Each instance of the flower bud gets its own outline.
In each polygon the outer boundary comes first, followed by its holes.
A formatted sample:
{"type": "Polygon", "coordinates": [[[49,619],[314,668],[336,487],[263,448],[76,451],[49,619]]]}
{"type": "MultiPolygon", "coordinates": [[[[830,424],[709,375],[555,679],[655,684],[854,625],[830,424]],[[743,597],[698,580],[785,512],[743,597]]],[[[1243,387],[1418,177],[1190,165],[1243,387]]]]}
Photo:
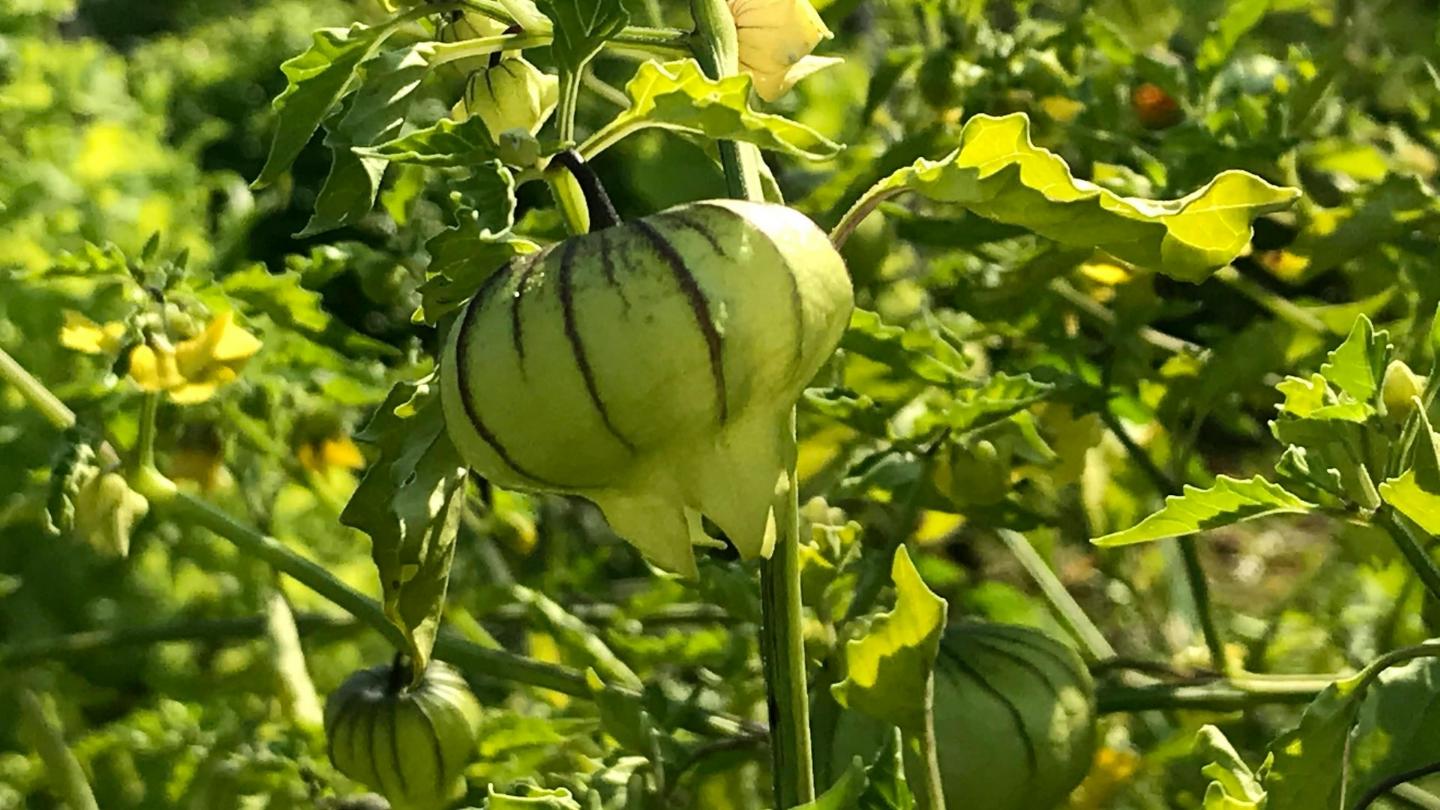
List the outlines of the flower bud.
{"type": "Polygon", "coordinates": [[[521,57],[503,58],[498,64],[480,69],[473,73],[468,81],[464,96],[456,105],[452,117],[460,122],[476,114],[481,118],[494,141],[499,144],[507,132],[517,130],[531,136],[536,135],[553,112],[558,101],[558,78],[544,73],[521,57]]]}
{"type": "Polygon", "coordinates": [[[1404,422],[1416,408],[1416,398],[1422,395],[1425,387],[1425,380],[1415,374],[1403,360],[1395,359],[1386,367],[1382,383],[1382,399],[1386,412],[1386,416],[1396,422],[1404,422]]]}
{"type": "Polygon", "coordinates": [[[109,556],[128,557],[133,527],[148,513],[149,503],[144,496],[131,489],[124,476],[116,472],[104,472],[96,475],[81,487],[76,498],[74,531],[100,553],[109,556]]]}

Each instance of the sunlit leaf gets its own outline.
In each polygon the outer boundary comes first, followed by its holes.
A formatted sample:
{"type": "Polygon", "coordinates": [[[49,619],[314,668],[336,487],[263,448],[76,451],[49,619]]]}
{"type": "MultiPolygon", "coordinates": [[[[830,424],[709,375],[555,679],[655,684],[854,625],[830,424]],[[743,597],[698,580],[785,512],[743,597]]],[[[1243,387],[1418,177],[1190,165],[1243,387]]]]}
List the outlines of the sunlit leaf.
{"type": "Polygon", "coordinates": [[[1128,545],[1184,535],[1277,514],[1306,512],[1314,506],[1259,476],[1246,481],[1220,475],[1213,486],[1203,489],[1187,485],[1182,495],[1168,497],[1163,508],[1129,529],[1091,540],[1096,546],[1110,547],[1128,545]]]}
{"type": "Polygon", "coordinates": [[[806,126],[779,115],[756,112],[749,106],[750,78],[741,74],[718,81],[708,77],[694,59],[664,63],[650,62],[643,63],[625,89],[632,105],[606,128],[606,132],[627,133],[650,127],[657,127],[718,140],[742,141],[755,144],[761,148],[810,159],[822,159],[835,155],[841,147],[806,126]]]}
{"type": "Polygon", "coordinates": [[[375,444],[380,451],[341,516],[341,521],[370,535],[374,561],[379,572],[386,614],[405,634],[416,679],[425,671],[438,629],[463,505],[466,471],[445,430],[438,390],[427,382],[397,385],[358,438],[375,444]]]}
{"type": "Polygon", "coordinates": [[[444,118],[429,127],[415,131],[396,139],[373,146],[355,149],[360,156],[379,158],[398,163],[415,163],[428,166],[463,167],[480,164],[495,159],[497,149],[482,118],[475,116],[459,122],[444,118]]]}
{"type": "Polygon", "coordinates": [[[332,153],[332,165],[315,203],[313,216],[298,236],[307,236],[354,223],[371,212],[387,162],[381,158],[357,154],[352,148],[371,146],[397,137],[406,117],[409,100],[430,67],[428,57],[431,43],[420,43],[384,53],[367,63],[364,69],[364,78],[346,114],[331,129],[325,140],[332,153]]]}
{"type": "Polygon", "coordinates": [[[1321,368],[1321,375],[1330,383],[1358,402],[1368,403],[1372,400],[1381,383],[1389,351],[1388,334],[1384,331],[1375,331],[1369,319],[1362,314],[1356,320],[1346,340],[1328,355],[1328,360],[1321,368]]]}
{"type": "Polygon", "coordinates": [[[1204,795],[1204,810],[1265,810],[1266,793],[1260,781],[1242,759],[1222,732],[1214,726],[1208,725],[1201,728],[1196,741],[1196,756],[1210,761],[1201,772],[1212,780],[1204,795]]]}
{"type": "Polygon", "coordinates": [[[1196,59],[1196,67],[1201,70],[1210,70],[1221,64],[1231,53],[1242,37],[1260,23],[1270,8],[1271,0],[1229,0],[1223,13],[1212,25],[1211,30],[1201,44],[1199,53],[1196,59]]]}
{"type": "Polygon", "coordinates": [[[1300,194],[1294,189],[1277,187],[1247,172],[1227,171],[1191,195],[1167,202],[1127,198],[1083,180],[1076,180],[1062,158],[1031,143],[1029,119],[1021,113],[1000,117],[976,115],[962,129],[960,149],[938,161],[924,159],[889,176],[866,195],[872,200],[911,190],[935,201],[961,205],[980,216],[1024,227],[1063,244],[1101,248],[1121,259],[1187,281],[1199,281],[1236,258],[1250,242],[1251,222],[1260,215],[1288,207],[1300,194]]]}
{"type": "Polygon", "coordinates": [[[1440,535],[1440,435],[1434,432],[1425,408],[1417,407],[1416,412],[1420,421],[1420,428],[1416,438],[1413,465],[1399,476],[1380,484],[1379,492],[1384,501],[1432,535],[1440,535]]]}
{"type": "Polygon", "coordinates": [[[946,620],[947,602],[928,588],[902,545],[897,549],[891,571],[896,590],[896,602],[893,610],[876,617],[862,637],[848,642],[845,651],[847,677],[831,690],[841,705],[904,728],[915,729],[924,722],[932,674],[946,620]]]}
{"type": "Polygon", "coordinates": [[[288,80],[287,88],[273,101],[278,120],[269,155],[253,186],[257,188],[272,184],[289,168],[334,106],[352,89],[357,68],[373,54],[394,29],[390,26],[372,27],[356,22],[349,29],[327,28],[315,31],[310,49],[285,62],[280,68],[288,80]]]}
{"type": "Polygon", "coordinates": [[[970,364],[964,355],[936,331],[917,324],[909,329],[885,324],[877,313],[857,307],[852,314],[851,321],[841,343],[842,349],[884,364],[897,374],[908,375],[920,380],[933,383],[955,383],[962,379],[961,372],[970,364]]]}
{"type": "Polygon", "coordinates": [[[522,794],[503,794],[496,792],[495,785],[488,787],[488,795],[483,810],[581,810],[581,806],[576,802],[569,791],[563,788],[550,790],[529,786],[519,788],[522,794]]]}

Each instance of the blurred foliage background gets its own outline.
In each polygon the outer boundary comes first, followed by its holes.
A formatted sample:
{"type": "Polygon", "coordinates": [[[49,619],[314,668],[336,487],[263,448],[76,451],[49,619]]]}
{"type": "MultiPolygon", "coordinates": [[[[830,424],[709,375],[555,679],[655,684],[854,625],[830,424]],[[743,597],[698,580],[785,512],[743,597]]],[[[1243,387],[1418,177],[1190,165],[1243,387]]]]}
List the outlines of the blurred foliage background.
{"type": "MultiPolygon", "coordinates": [[[[1022,373],[1066,384],[1005,416],[977,443],[947,449],[948,475],[986,487],[937,485],[932,460],[892,437],[942,404],[921,397],[925,381],[850,356],[822,379],[894,407],[879,438],[820,393],[803,413],[806,517],[833,549],[918,542],[922,573],[961,615],[1030,624],[1067,634],[1002,537],[1022,530],[1120,655],[1186,674],[1206,658],[1174,547],[1095,551],[1086,541],[1148,515],[1169,484],[1266,471],[1279,452],[1267,429],[1283,375],[1314,371],[1362,312],[1386,325],[1406,356],[1425,359],[1440,283],[1435,268],[1440,22],[1431,0],[961,0],[836,0],[816,4],[837,36],[821,49],[847,62],[808,79],[774,107],[850,147],[832,164],[771,163],[787,199],[827,227],[874,181],[916,158],[949,152],[960,122],[976,113],[1028,112],[1038,143],[1063,155],[1079,175],[1127,195],[1176,198],[1232,167],[1305,190],[1297,209],[1258,222],[1253,251],[1211,280],[1193,286],[1136,271],[934,205],[886,206],[846,246],[860,301],[967,374],[1022,373]]],[[[201,403],[162,409],[161,467],[370,594],[379,593],[365,538],[336,520],[364,461],[351,436],[393,383],[427,369],[436,334],[413,321],[428,238],[448,225],[444,178],[392,169],[375,213],[341,230],[301,238],[329,159],[316,138],[284,184],[251,192],[272,131],[269,102],[284,86],[278,63],[308,46],[312,29],[381,17],[378,4],[337,0],[7,0],[0,16],[0,344],[121,447],[135,442],[140,394],[124,380],[126,352],[80,353],[62,339],[76,312],[98,325],[124,321],[163,288],[163,317],[193,321],[234,307],[264,346],[237,381],[201,403]],[[155,233],[163,260],[137,262],[155,233]]],[[[49,695],[105,808],[307,808],[357,789],[328,767],[317,729],[301,723],[265,621],[278,587],[296,614],[314,687],[324,696],[355,668],[387,660],[389,648],[324,602],[207,535],[143,520],[124,559],[45,530],[46,483],[68,444],[7,388],[0,396],[0,684],[21,679],[49,695]]],[[[763,704],[753,626],[759,611],[751,567],[711,554],[698,584],[656,579],[586,504],[498,491],[466,513],[446,620],[472,640],[582,667],[586,651],[513,596],[519,582],[582,616],[640,677],[673,699],[754,716],[763,704]]],[[[1317,519],[1215,532],[1201,547],[1230,653],[1258,672],[1328,673],[1356,666],[1383,650],[1436,635],[1437,612],[1383,538],[1341,523],[1317,519]]],[[[584,701],[483,680],[474,684],[488,711],[480,758],[469,773],[475,804],[489,782],[582,783],[618,808],[635,767],[584,701]]],[[[1252,763],[1297,709],[1270,706],[1241,715],[1191,711],[1109,716],[1095,769],[1073,808],[1199,808],[1206,782],[1189,746],[1202,722],[1219,722],[1252,763]]],[[[720,173],[692,143],[655,133],[608,151],[596,166],[626,217],[724,191],[720,173]]],[[[760,807],[761,764],[752,749],[693,750],[671,773],[672,806],[760,807]]],[[[0,698],[0,809],[58,807],[9,701],[0,698]]],[[[817,662],[830,654],[857,572],[840,557],[815,562],[807,633],[817,662]]],[[[520,196],[520,223],[532,234],[562,232],[545,190],[532,183],[520,196]]],[[[460,75],[425,85],[413,117],[438,119],[460,93],[460,75]]],[[[687,27],[683,4],[635,2],[633,15],[687,27]]],[[[622,85],[634,63],[602,58],[594,81],[622,85]]],[[[581,126],[605,122],[615,109],[587,93],[581,126]]]]}

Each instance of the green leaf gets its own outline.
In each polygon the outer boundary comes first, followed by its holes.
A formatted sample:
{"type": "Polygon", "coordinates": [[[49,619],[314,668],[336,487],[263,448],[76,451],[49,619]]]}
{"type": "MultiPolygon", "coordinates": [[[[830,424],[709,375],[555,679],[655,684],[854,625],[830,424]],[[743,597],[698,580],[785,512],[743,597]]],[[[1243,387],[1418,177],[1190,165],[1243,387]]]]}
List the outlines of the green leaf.
{"type": "Polygon", "coordinates": [[[1203,71],[1210,70],[1222,64],[1234,49],[1242,37],[1260,23],[1270,8],[1271,0],[1229,0],[1225,10],[1201,44],[1195,67],[1203,71]]]}
{"type": "Polygon", "coordinates": [[[393,24],[374,28],[356,22],[349,29],[327,28],[315,31],[311,48],[281,64],[281,69],[288,80],[287,88],[272,103],[278,119],[275,133],[267,160],[252,187],[259,189],[275,181],[290,167],[331,110],[352,88],[357,68],[373,54],[394,29],[393,24]]]}
{"type": "Polygon", "coordinates": [[[441,232],[426,244],[431,257],[427,279],[420,288],[422,304],[415,314],[415,320],[433,324],[471,298],[488,277],[513,258],[539,251],[539,245],[515,237],[508,232],[494,235],[474,222],[441,232]]]}
{"type": "Polygon", "coordinates": [[[1272,766],[1264,780],[1269,800],[1266,810],[1312,810],[1337,806],[1344,773],[1343,759],[1346,743],[1360,707],[1359,695],[1368,681],[1368,675],[1362,673],[1330,685],[1307,707],[1297,728],[1281,736],[1271,746],[1272,766]]]}
{"type": "Polygon", "coordinates": [[[946,409],[944,419],[953,434],[976,430],[999,421],[1044,399],[1055,389],[1053,385],[1035,380],[1028,374],[1012,375],[1001,372],[993,375],[979,387],[964,390],[957,394],[955,401],[946,409]]]}
{"type": "Polygon", "coordinates": [[[625,88],[632,106],[596,136],[596,141],[609,140],[607,133],[626,133],[656,127],[712,139],[748,142],[761,148],[813,160],[826,159],[838,153],[841,147],[810,128],[782,116],[756,112],[749,105],[751,80],[743,74],[716,81],[708,77],[694,58],[663,63],[653,61],[642,64],[625,88]]]}
{"type": "Polygon", "coordinates": [[[530,786],[519,786],[524,795],[499,794],[495,790],[493,783],[487,789],[488,795],[484,806],[486,810],[581,810],[581,806],[575,801],[568,790],[561,788],[551,790],[530,786]]]}
{"type": "Polygon", "coordinates": [[[226,275],[219,285],[227,296],[244,302],[247,306],[270,316],[275,322],[284,326],[314,333],[324,332],[331,323],[331,318],[324,309],[320,293],[305,288],[300,273],[290,270],[276,274],[270,273],[263,263],[255,263],[242,270],[226,275]]]}
{"type": "Polygon", "coordinates": [[[1121,546],[1180,536],[1267,516],[1285,513],[1303,513],[1315,507],[1259,475],[1247,481],[1220,475],[1209,489],[1186,486],[1182,495],[1168,497],[1164,507],[1132,528],[1091,540],[1095,545],[1105,547],[1121,546]]]}
{"type": "Polygon", "coordinates": [[[1346,340],[1328,355],[1328,360],[1321,368],[1321,375],[1330,383],[1358,402],[1368,403],[1373,400],[1382,380],[1390,349],[1387,332],[1374,330],[1369,318],[1361,314],[1356,320],[1346,340]]]}
{"type": "Polygon", "coordinates": [[[442,119],[430,127],[417,130],[406,135],[374,146],[355,148],[356,155],[399,163],[413,163],[430,166],[451,167],[467,167],[490,161],[496,157],[497,149],[482,118],[477,115],[458,123],[449,119],[442,119]]]}
{"type": "Polygon", "coordinates": [[[1351,738],[1348,795],[1359,796],[1384,779],[1440,760],[1440,659],[1426,658],[1389,669],[1366,691],[1351,738]]]}
{"type": "Polygon", "coordinates": [[[608,681],[632,688],[639,688],[643,685],[636,673],[616,655],[594,629],[541,592],[515,584],[511,590],[513,601],[528,608],[528,614],[532,620],[527,627],[549,633],[566,647],[585,659],[587,664],[608,681]]]}
{"type": "Polygon", "coordinates": [[[604,43],[620,32],[629,23],[629,16],[620,0],[540,0],[535,4],[553,22],[554,30],[552,53],[562,72],[578,76],[582,69],[598,52],[604,43]]]}
{"type": "Polygon", "coordinates": [[[371,212],[387,163],[384,158],[357,154],[353,147],[368,147],[397,137],[405,120],[409,100],[430,67],[428,56],[432,43],[419,43],[384,53],[367,63],[363,82],[345,114],[329,133],[325,142],[332,150],[332,165],[316,200],[314,214],[298,236],[302,237],[353,224],[371,212]]]}
{"type": "Polygon", "coordinates": [[[917,730],[924,723],[930,681],[946,621],[947,602],[927,587],[903,545],[896,549],[891,575],[897,591],[894,610],[876,617],[863,637],[848,642],[845,651],[847,678],[831,688],[836,700],[843,706],[909,730],[917,730]]]}
{"type": "Polygon", "coordinates": [[[961,373],[970,363],[959,350],[942,336],[929,320],[908,329],[885,324],[877,313],[857,307],[852,314],[850,324],[841,342],[842,349],[885,365],[893,372],[929,383],[958,384],[964,379],[961,373]]]}
{"type": "Polygon", "coordinates": [[[1416,412],[1421,422],[1416,440],[1412,466],[1397,477],[1379,484],[1379,494],[1383,500],[1432,536],[1440,535],[1440,435],[1433,430],[1425,407],[1417,405],[1416,412]]]}
{"type": "Polygon", "coordinates": [[[1213,780],[1209,785],[1204,796],[1203,810],[1264,810],[1266,803],[1266,793],[1260,780],[1244,762],[1223,733],[1213,725],[1206,725],[1201,728],[1196,741],[1196,755],[1203,759],[1209,759],[1209,763],[1202,769],[1202,773],[1213,780]]]}
{"type": "Polygon", "coordinates": [[[1299,197],[1299,191],[1275,186],[1247,172],[1226,171],[1203,188],[1183,198],[1164,202],[1125,198],[1089,182],[1075,179],[1062,158],[1031,143],[1029,119],[1023,113],[1000,117],[976,115],[961,130],[961,147],[941,161],[922,159],[882,180],[857,205],[873,204],[875,199],[911,190],[935,201],[957,204],[981,216],[1022,227],[1066,245],[1100,248],[1123,260],[1182,280],[1199,281],[1236,258],[1249,244],[1252,220],[1265,213],[1285,209],[1299,197]]]}
{"type": "Polygon", "coordinates": [[[854,810],[867,785],[866,772],[862,758],[856,756],[850,766],[833,785],[815,800],[797,806],[792,810],[854,810]]]}
{"type": "Polygon", "coordinates": [[[445,430],[439,395],[431,377],[420,382],[397,384],[358,438],[376,444],[379,452],[341,515],[341,521],[370,535],[373,557],[380,575],[385,612],[406,636],[416,680],[426,669],[440,622],[461,512],[467,471],[445,430]]]}

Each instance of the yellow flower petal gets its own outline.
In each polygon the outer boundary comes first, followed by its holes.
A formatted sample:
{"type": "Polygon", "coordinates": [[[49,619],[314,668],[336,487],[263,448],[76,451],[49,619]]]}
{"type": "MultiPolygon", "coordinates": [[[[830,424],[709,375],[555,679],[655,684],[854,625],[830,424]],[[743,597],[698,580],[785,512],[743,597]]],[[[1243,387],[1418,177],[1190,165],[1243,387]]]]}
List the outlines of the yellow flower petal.
{"type": "Polygon", "coordinates": [[[773,101],[785,94],[796,81],[817,68],[817,63],[801,64],[818,44],[833,35],[808,0],[728,0],[737,29],[741,70],[750,75],[757,93],[766,101],[773,101]]]}
{"type": "Polygon", "coordinates": [[[110,354],[119,350],[121,339],[125,332],[125,324],[118,322],[109,322],[103,325],[98,324],[76,311],[66,310],[64,314],[64,323],[60,332],[61,346],[87,354],[110,354]]]}

